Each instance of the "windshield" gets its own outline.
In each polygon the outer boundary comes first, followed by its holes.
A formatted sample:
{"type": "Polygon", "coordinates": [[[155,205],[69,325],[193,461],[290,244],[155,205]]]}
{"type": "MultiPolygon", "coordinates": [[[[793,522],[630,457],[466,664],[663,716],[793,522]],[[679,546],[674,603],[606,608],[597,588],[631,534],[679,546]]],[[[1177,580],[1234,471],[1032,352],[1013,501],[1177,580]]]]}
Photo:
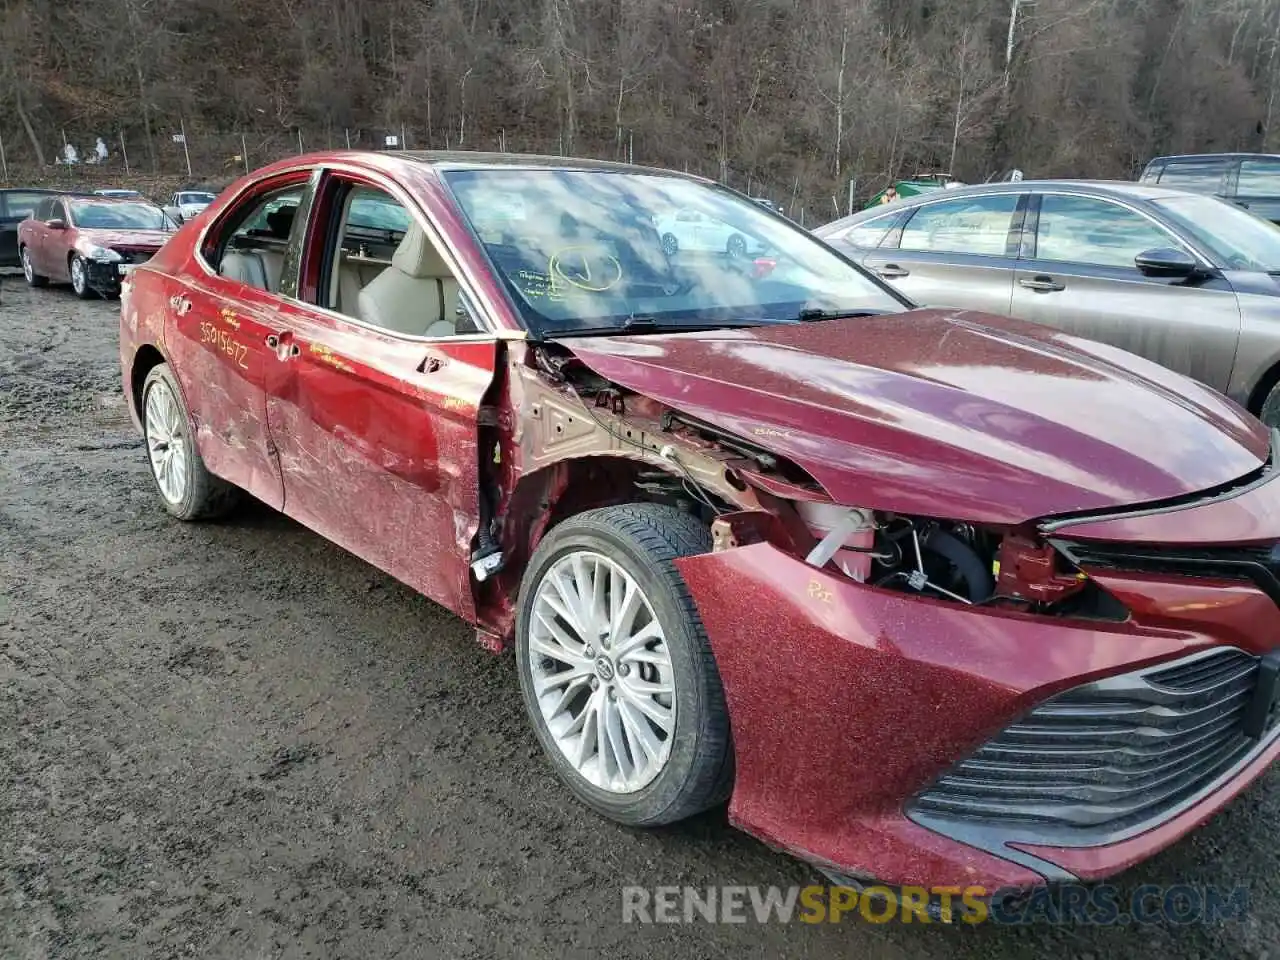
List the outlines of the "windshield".
{"type": "Polygon", "coordinates": [[[130,202],[72,202],[70,206],[74,223],[78,228],[105,229],[174,230],[174,224],[160,208],[146,203],[130,202]]]}
{"type": "Polygon", "coordinates": [[[209,193],[187,193],[179,195],[178,203],[183,204],[211,204],[215,198],[213,194],[209,193]]]}
{"type": "Polygon", "coordinates": [[[1280,228],[1268,221],[1247,212],[1234,204],[1203,196],[1180,196],[1153,201],[1167,216],[1214,254],[1223,264],[1237,270],[1258,271],[1271,273],[1280,272],[1280,228]]]}
{"type": "Polygon", "coordinates": [[[600,332],[628,326],[658,328],[791,321],[803,310],[835,313],[896,312],[906,309],[900,300],[812,236],[723,189],[672,176],[605,171],[488,169],[451,171],[443,174],[471,227],[510,292],[530,331],[544,335],[600,332]]]}

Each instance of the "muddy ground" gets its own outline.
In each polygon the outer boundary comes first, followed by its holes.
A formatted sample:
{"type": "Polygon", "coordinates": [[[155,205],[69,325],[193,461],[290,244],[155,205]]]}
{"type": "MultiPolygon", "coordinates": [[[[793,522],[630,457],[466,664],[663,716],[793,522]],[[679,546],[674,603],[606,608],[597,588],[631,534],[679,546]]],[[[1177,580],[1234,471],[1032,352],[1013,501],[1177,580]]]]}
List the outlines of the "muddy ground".
{"type": "Polygon", "coordinates": [[[641,833],[603,821],[575,803],[553,777],[525,723],[511,659],[483,652],[460,622],[379,572],[268,509],[248,509],[226,523],[184,526],[162,512],[119,394],[115,305],[77,302],[65,288],[31,292],[12,274],[0,280],[0,957],[382,958],[387,957],[833,958],[1238,957],[1277,951],[1280,781],[1273,772],[1204,829],[1122,879],[1126,890],[1142,883],[1246,884],[1251,894],[1248,920],[1211,927],[973,929],[867,924],[638,927],[621,923],[622,885],[805,884],[814,878],[804,866],[728,828],[721,810],[675,828],[641,833]]]}

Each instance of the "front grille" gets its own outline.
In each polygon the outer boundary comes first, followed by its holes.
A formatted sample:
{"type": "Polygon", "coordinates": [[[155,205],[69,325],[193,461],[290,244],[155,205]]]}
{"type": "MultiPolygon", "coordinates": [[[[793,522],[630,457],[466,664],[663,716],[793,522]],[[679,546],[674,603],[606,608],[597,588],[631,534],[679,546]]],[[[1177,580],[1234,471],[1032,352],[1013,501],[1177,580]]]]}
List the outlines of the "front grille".
{"type": "Polygon", "coordinates": [[[1259,742],[1243,734],[1243,720],[1258,674],[1258,659],[1233,647],[1188,657],[1172,665],[1115,676],[1074,688],[1044,702],[945,774],[912,803],[912,812],[940,818],[1023,824],[1076,843],[1120,833],[1159,818],[1190,799],[1257,748],[1259,742]]]}
{"type": "Polygon", "coordinates": [[[1091,569],[1102,569],[1219,579],[1250,580],[1280,606],[1280,544],[1233,547],[1173,548],[1079,541],[1051,538],[1050,543],[1073,563],[1087,572],[1091,569]]]}

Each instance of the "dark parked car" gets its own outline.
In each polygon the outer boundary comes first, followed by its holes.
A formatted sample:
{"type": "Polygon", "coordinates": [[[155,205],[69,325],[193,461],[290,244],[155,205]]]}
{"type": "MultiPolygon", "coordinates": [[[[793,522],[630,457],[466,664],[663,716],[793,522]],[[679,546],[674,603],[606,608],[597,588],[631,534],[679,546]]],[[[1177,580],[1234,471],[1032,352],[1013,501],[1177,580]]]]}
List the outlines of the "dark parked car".
{"type": "Polygon", "coordinates": [[[1194,192],[1214,195],[1237,204],[1266,219],[1280,223],[1280,155],[1235,153],[1158,157],[1149,163],[1140,178],[1141,182],[1194,192]]]}
{"type": "Polygon", "coordinates": [[[18,224],[33,214],[40,201],[60,192],[37,188],[16,188],[14,189],[0,189],[0,267],[11,266],[19,266],[21,262],[18,250],[17,237],[18,224]]]}
{"type": "Polygon", "coordinates": [[[1030,320],[1142,355],[1225,393],[1272,426],[1280,426],[1280,228],[1220,199],[1134,183],[1024,181],[938,191],[854,215],[817,229],[816,234],[870,268],[920,305],[972,309],[1030,320]]]}
{"type": "MultiPolygon", "coordinates": [[[[1280,478],[1268,430],[1219,394],[1134,355],[1027,323],[964,311],[920,310],[800,228],[736,194],[678,173],[561,158],[341,152],[290,158],[246,177],[123,282],[120,328],[123,392],[145,439],[158,505],[189,522],[226,513],[246,491],[466,618],[488,649],[513,648],[527,716],[556,773],[593,810],[633,826],[668,824],[728,799],[732,822],[839,875],[993,889],[1109,875],[1157,852],[1216,812],[1280,754],[1274,702],[1280,656],[1280,478]],[[666,257],[656,222],[669,210],[692,211],[771,252],[756,271],[723,254],[666,257]]],[[[485,703],[459,696],[456,710],[488,710],[485,703]]]]}

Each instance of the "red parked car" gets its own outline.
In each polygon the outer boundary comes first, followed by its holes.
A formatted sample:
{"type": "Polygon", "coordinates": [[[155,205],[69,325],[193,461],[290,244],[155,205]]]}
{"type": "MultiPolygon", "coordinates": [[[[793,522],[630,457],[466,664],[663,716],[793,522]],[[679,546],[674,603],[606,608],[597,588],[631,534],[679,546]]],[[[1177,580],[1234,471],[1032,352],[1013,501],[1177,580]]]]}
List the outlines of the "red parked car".
{"type": "Polygon", "coordinates": [[[68,282],[81,299],[118,294],[121,277],[135,266],[151,259],[178,227],[159,207],[149,201],[105,196],[52,195],[42,200],[31,216],[18,225],[18,254],[28,284],[36,288],[50,281],[68,282]]]}
{"type": "Polygon", "coordinates": [[[123,283],[121,349],[125,395],[144,435],[161,502],[182,520],[220,516],[247,491],[459,614],[495,652],[513,645],[528,718],[559,777],[592,809],[629,825],[668,824],[724,800],[734,824],[839,876],[906,884],[1006,887],[1109,875],[1165,847],[1223,806],[1280,753],[1274,706],[1280,665],[1280,496],[1273,438],[1237,405],[1183,377],[1115,349],[1021,322],[966,312],[914,309],[884,284],[772,211],[704,180],[631,166],[511,156],[335,153],[289,159],[244,178],[123,283]],[[665,252],[655,223],[675,209],[725,223],[767,256],[665,252]]]}

